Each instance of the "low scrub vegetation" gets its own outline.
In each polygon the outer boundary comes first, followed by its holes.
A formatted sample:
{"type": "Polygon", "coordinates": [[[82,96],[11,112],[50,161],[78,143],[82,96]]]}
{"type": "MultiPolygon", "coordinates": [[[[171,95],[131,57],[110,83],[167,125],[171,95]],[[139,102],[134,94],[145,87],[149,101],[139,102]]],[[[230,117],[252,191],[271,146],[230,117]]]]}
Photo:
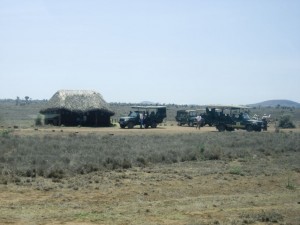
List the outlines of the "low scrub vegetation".
{"type": "Polygon", "coordinates": [[[285,114],[280,117],[280,118],[278,127],[283,128],[294,128],[296,127],[294,123],[292,122],[291,117],[291,116],[287,114],[285,114]]]}
{"type": "MultiPolygon", "coordinates": [[[[1,177],[0,182],[4,183],[8,181],[16,181],[15,177],[35,177],[40,176],[53,179],[59,179],[79,174],[85,174],[96,171],[105,171],[119,169],[128,169],[132,167],[146,167],[155,164],[164,164],[179,163],[187,161],[200,161],[221,160],[226,163],[235,160],[249,161],[258,160],[268,157],[278,158],[283,155],[294,155],[287,164],[294,168],[298,167],[300,147],[300,134],[296,133],[250,133],[246,132],[197,134],[193,133],[166,135],[161,136],[153,134],[145,136],[103,135],[101,136],[93,134],[85,135],[74,134],[55,135],[19,136],[12,133],[4,131],[0,137],[0,175],[1,177]]],[[[229,169],[228,173],[235,174],[242,174],[247,168],[236,167],[229,169]]],[[[256,173],[264,173],[263,168],[257,168],[256,173]]],[[[277,168],[281,168],[279,162],[277,168]]]]}

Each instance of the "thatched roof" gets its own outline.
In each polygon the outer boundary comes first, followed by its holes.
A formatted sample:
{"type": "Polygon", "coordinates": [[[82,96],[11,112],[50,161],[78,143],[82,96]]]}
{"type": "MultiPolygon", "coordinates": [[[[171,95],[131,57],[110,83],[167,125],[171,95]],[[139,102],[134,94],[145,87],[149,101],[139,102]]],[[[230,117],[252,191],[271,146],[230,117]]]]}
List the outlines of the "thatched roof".
{"type": "Polygon", "coordinates": [[[110,110],[108,103],[106,103],[101,94],[94,91],[86,90],[58,90],[52,97],[48,102],[46,108],[43,109],[39,112],[44,113],[59,109],[63,109],[68,110],[74,112],[84,112],[98,110],[104,111],[114,116],[114,112],[110,110]]]}

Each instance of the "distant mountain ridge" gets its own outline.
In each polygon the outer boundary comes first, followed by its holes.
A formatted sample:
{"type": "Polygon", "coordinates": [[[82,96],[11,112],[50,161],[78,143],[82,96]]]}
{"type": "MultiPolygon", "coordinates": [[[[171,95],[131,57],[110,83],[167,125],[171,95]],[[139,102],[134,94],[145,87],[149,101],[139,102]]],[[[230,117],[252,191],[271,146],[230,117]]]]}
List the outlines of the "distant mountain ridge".
{"type": "Polygon", "coordinates": [[[259,103],[251,104],[248,106],[257,107],[259,106],[264,107],[277,107],[278,105],[280,106],[287,107],[291,107],[300,108],[300,103],[294,101],[288,100],[268,100],[266,101],[261,102],[259,103]]]}

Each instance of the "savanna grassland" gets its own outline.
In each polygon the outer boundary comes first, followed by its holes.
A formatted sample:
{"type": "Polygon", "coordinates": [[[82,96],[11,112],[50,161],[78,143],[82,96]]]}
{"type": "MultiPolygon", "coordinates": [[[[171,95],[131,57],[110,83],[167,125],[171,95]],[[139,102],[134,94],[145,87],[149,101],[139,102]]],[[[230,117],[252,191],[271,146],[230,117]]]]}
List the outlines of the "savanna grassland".
{"type": "MultiPolygon", "coordinates": [[[[278,115],[289,113],[297,127],[293,129],[276,129],[272,123],[267,132],[250,132],[240,131],[219,133],[212,127],[203,127],[200,131],[190,127],[178,127],[171,117],[156,129],[121,129],[117,126],[106,128],[101,128],[34,126],[34,119],[40,105],[15,106],[6,102],[0,109],[0,224],[187,224],[191,225],[204,224],[300,224],[300,134],[297,109],[266,109],[262,113],[272,110],[278,115]]],[[[170,106],[169,114],[173,115],[176,109],[184,106],[170,106]]],[[[119,107],[118,112],[127,111],[119,107]]]]}

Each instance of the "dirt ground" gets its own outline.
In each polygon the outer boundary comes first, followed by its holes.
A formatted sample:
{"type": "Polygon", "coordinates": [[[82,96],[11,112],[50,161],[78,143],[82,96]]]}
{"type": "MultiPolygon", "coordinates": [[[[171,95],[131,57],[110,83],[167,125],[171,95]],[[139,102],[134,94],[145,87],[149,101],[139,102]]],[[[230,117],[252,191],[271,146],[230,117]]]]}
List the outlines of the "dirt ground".
{"type": "MultiPolygon", "coordinates": [[[[28,135],[32,135],[51,134],[51,133],[56,134],[60,132],[70,133],[85,134],[93,134],[97,133],[101,134],[120,135],[142,135],[153,134],[153,133],[162,135],[166,134],[183,133],[191,133],[214,132],[218,132],[216,128],[207,126],[203,127],[199,130],[194,127],[182,126],[177,126],[176,122],[170,123],[166,124],[160,124],[157,128],[153,129],[152,128],[146,129],[140,129],[139,126],[136,126],[132,129],[121,129],[117,123],[115,127],[92,128],[90,127],[61,127],[49,126],[33,128],[33,127],[29,128],[15,129],[16,134],[28,135]]],[[[286,132],[300,132],[300,127],[295,129],[282,129],[279,131],[286,132]]],[[[266,132],[275,132],[275,128],[274,124],[269,124],[268,131],[266,132]]],[[[243,130],[237,130],[233,132],[246,132],[243,130]]]]}
{"type": "MultiPolygon", "coordinates": [[[[144,168],[139,167],[126,170],[102,171],[63,179],[59,182],[39,177],[34,180],[29,179],[22,185],[14,184],[0,185],[0,224],[14,224],[18,225],[43,224],[87,225],[94,224],[161,224],[167,225],[225,224],[290,224],[295,225],[300,224],[300,171],[283,170],[279,173],[258,175],[244,175],[236,173],[224,173],[229,167],[240,166],[244,162],[237,160],[229,163],[217,160],[215,161],[204,161],[176,163],[168,165],[155,165],[144,168]]],[[[215,128],[205,127],[199,131],[194,128],[164,125],[154,129],[121,129],[117,127],[109,128],[38,128],[16,129],[15,134],[22,135],[39,135],[55,133],[76,133],[83,134],[95,133],[113,135],[146,135],[150,133],[169,134],[181,132],[217,132],[215,128]]],[[[271,158],[269,161],[259,161],[261,165],[272,164],[271,158]]],[[[271,127],[267,132],[275,132],[275,128],[271,127]]],[[[291,131],[299,132],[299,129],[291,131]]],[[[283,132],[291,132],[288,129],[283,132]]]]}

